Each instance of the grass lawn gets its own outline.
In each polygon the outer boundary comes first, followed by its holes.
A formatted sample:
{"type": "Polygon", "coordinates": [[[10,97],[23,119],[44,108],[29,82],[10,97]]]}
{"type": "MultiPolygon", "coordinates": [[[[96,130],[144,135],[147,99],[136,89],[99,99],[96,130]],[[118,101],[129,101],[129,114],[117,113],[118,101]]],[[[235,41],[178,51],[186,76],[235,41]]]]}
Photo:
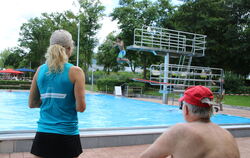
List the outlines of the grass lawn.
{"type": "Polygon", "coordinates": [[[225,104],[229,105],[233,105],[244,106],[250,107],[250,96],[238,96],[234,95],[232,96],[224,96],[224,98],[222,102],[225,104]]]}
{"type": "MultiPolygon", "coordinates": [[[[85,86],[86,90],[87,90],[91,91],[92,89],[92,85],[90,84],[86,84],[85,86]]],[[[94,83],[93,87],[93,91],[97,92],[97,87],[94,83]]]]}
{"type": "Polygon", "coordinates": [[[159,91],[154,91],[153,90],[149,91],[145,91],[144,94],[147,95],[158,96],[162,96],[162,93],[157,92],[159,91]]]}

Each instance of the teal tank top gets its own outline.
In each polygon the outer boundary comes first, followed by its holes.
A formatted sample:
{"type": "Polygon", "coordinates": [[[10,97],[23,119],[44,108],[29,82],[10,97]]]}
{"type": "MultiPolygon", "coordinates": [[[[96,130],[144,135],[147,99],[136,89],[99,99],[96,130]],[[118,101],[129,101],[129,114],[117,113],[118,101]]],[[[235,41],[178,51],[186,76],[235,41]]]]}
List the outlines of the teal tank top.
{"type": "Polygon", "coordinates": [[[63,72],[57,73],[49,73],[49,69],[47,64],[43,64],[40,69],[38,73],[37,84],[39,90],[42,103],[40,107],[40,117],[38,123],[38,127],[37,131],[39,132],[54,133],[66,135],[75,135],[79,134],[78,127],[78,121],[76,107],[76,102],[74,94],[74,84],[70,81],[69,76],[69,70],[73,65],[69,63],[65,63],[64,66],[63,72]]]}

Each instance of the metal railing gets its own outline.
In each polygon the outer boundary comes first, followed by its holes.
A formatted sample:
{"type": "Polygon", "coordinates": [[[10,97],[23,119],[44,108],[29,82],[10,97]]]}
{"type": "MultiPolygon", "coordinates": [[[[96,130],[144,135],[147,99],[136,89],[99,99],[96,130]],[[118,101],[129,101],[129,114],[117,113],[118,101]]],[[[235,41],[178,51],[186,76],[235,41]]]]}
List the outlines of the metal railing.
{"type": "MultiPolygon", "coordinates": [[[[201,85],[209,87],[214,93],[222,93],[223,89],[224,76],[224,72],[223,69],[217,68],[204,67],[194,66],[183,65],[169,64],[168,75],[167,79],[168,87],[168,92],[172,91],[175,92],[183,92],[186,88],[190,86],[201,85]]],[[[160,64],[162,65],[151,65],[150,70],[150,80],[155,81],[162,83],[164,82],[164,64],[160,64]]],[[[163,89],[163,85],[165,84],[161,84],[161,89],[160,89],[164,94],[163,89]]]]}
{"type": "Polygon", "coordinates": [[[170,53],[189,54],[203,56],[205,55],[205,48],[206,40],[205,42],[206,36],[204,35],[198,34],[180,31],[173,30],[150,26],[142,26],[142,28],[136,28],[134,31],[134,46],[138,46],[142,48],[144,47],[150,50],[150,49],[163,52],[170,53]]]}

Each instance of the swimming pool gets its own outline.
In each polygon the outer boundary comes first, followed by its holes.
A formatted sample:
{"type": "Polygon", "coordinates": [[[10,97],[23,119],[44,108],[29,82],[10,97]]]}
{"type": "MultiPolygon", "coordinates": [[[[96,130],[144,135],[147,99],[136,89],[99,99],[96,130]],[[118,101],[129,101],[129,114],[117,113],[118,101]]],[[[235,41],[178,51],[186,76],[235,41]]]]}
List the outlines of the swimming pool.
{"type": "MultiPolygon", "coordinates": [[[[163,126],[176,124],[177,123],[184,122],[182,115],[182,111],[179,110],[178,107],[156,103],[141,101],[127,98],[101,94],[87,94],[86,96],[87,110],[83,113],[78,113],[79,123],[79,128],[99,128],[122,127],[163,126]]],[[[37,121],[39,117],[39,109],[30,109],[28,106],[28,98],[29,92],[14,92],[0,91],[0,131],[19,130],[25,130],[36,129],[37,125],[37,121]]],[[[212,117],[212,121],[218,124],[250,124],[250,119],[248,118],[220,114],[216,114],[216,115],[212,117]]]]}

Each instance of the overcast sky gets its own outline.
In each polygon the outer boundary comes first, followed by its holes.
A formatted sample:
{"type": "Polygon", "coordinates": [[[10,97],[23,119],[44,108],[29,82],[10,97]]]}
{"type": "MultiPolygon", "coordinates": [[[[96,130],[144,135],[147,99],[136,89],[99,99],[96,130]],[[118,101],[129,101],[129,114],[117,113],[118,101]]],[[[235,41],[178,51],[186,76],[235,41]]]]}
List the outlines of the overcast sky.
{"type": "MultiPolygon", "coordinates": [[[[73,4],[73,0],[2,0],[0,3],[0,52],[6,48],[10,48],[18,45],[17,39],[19,38],[19,33],[21,25],[26,22],[31,18],[35,17],[39,17],[43,12],[51,13],[52,12],[62,12],[66,10],[71,10],[76,13],[77,9],[73,4]]],[[[101,30],[97,34],[100,43],[105,39],[106,35],[113,31],[118,31],[117,23],[111,21],[110,17],[105,17],[99,22],[103,25],[101,30]]],[[[119,0],[100,0],[106,8],[105,13],[107,14],[112,12],[113,8],[118,5],[119,0]]],[[[179,4],[178,0],[173,0],[174,4],[179,4]]]]}

